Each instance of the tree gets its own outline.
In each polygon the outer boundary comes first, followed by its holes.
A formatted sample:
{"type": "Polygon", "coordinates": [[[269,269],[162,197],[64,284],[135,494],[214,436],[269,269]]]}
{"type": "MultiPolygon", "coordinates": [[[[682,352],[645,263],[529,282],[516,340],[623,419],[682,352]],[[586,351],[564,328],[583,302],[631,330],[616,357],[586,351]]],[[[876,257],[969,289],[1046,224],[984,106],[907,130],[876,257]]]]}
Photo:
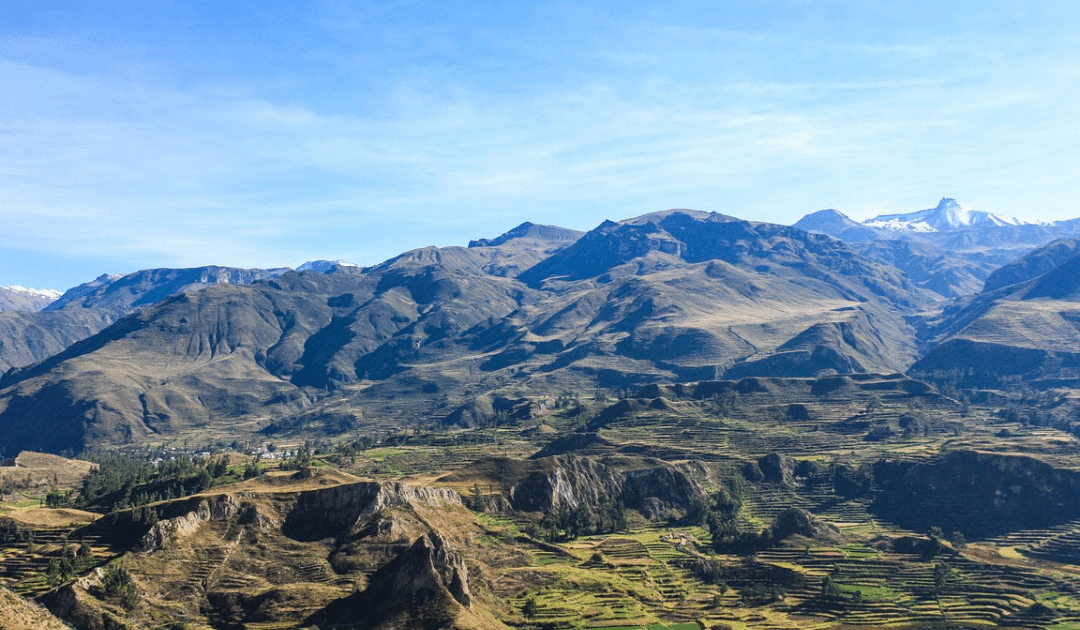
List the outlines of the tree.
{"type": "Polygon", "coordinates": [[[243,472],[243,479],[245,480],[257,477],[261,475],[262,471],[259,465],[260,460],[260,456],[255,456],[252,460],[246,463],[243,472]]]}
{"type": "Polygon", "coordinates": [[[220,458],[209,465],[212,469],[210,471],[214,479],[222,477],[228,472],[228,455],[222,455],[220,458]]]}
{"type": "Polygon", "coordinates": [[[717,558],[713,557],[709,563],[709,577],[708,581],[713,584],[724,584],[724,588],[726,588],[723,577],[724,576],[723,567],[717,558]]]}
{"type": "Polygon", "coordinates": [[[739,531],[736,520],[732,517],[725,518],[720,513],[712,512],[708,515],[707,522],[714,550],[719,551],[724,551],[732,540],[738,537],[739,531]]]}
{"type": "Polygon", "coordinates": [[[469,501],[471,509],[477,512],[485,512],[488,506],[487,500],[477,483],[476,485],[475,483],[470,492],[470,501],[469,501]]]}
{"type": "Polygon", "coordinates": [[[703,526],[707,524],[710,510],[707,501],[700,497],[693,498],[688,507],[684,522],[690,525],[698,525],[703,526]]]}
{"type": "Polygon", "coordinates": [[[625,508],[621,500],[616,500],[608,498],[601,503],[597,517],[595,520],[595,530],[597,534],[606,533],[612,533],[624,530],[627,526],[625,508]]]}
{"type": "Polygon", "coordinates": [[[874,417],[876,413],[882,409],[883,405],[881,400],[878,396],[874,395],[869,398],[865,411],[865,414],[870,417],[874,417]]]}
{"type": "Polygon", "coordinates": [[[928,543],[926,554],[927,559],[932,558],[939,554],[944,549],[944,542],[943,544],[944,535],[941,528],[937,526],[932,526],[927,533],[928,543]]]}
{"type": "Polygon", "coordinates": [[[197,485],[200,491],[207,490],[213,485],[214,480],[210,471],[204,468],[199,474],[197,485]]]}
{"type": "Polygon", "coordinates": [[[841,595],[841,591],[834,581],[831,576],[827,575],[822,579],[821,592],[821,597],[828,599],[838,599],[841,595]]]}
{"type": "Polygon", "coordinates": [[[531,620],[535,618],[539,611],[537,603],[534,597],[530,596],[525,599],[525,600],[522,606],[522,613],[525,618],[531,620]]]}
{"type": "Polygon", "coordinates": [[[935,596],[939,596],[947,585],[952,573],[952,569],[945,561],[935,563],[933,571],[933,586],[935,596]]]}
{"type": "Polygon", "coordinates": [[[579,536],[589,534],[594,528],[594,521],[592,513],[588,506],[583,503],[577,506],[570,516],[570,521],[568,526],[570,537],[575,538],[579,536]]]}
{"type": "Polygon", "coordinates": [[[119,598],[121,605],[128,610],[134,609],[138,604],[141,598],[139,590],[127,568],[122,565],[114,564],[106,569],[103,576],[102,583],[105,593],[109,597],[119,598]]]}
{"type": "Polygon", "coordinates": [[[46,578],[47,582],[50,586],[54,586],[60,582],[60,562],[55,558],[53,558],[49,561],[46,573],[46,578]]]}
{"type": "Polygon", "coordinates": [[[81,541],[77,551],[75,568],[76,572],[81,573],[89,569],[93,562],[92,550],[89,544],[85,541],[81,541]]]}

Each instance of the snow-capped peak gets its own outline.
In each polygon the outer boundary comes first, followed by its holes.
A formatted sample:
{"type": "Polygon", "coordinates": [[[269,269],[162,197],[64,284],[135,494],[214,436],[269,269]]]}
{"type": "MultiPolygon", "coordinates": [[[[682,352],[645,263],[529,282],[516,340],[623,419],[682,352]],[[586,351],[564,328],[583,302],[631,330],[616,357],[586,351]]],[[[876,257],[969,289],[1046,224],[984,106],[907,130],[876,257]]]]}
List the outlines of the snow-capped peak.
{"type": "Polygon", "coordinates": [[[297,271],[313,271],[319,273],[327,273],[335,267],[359,267],[359,265],[348,261],[342,260],[328,261],[330,260],[316,260],[306,262],[296,268],[297,271]]]}
{"type": "Polygon", "coordinates": [[[896,231],[915,232],[928,232],[947,231],[977,227],[997,227],[1022,225],[1029,222],[1012,217],[1005,217],[974,209],[952,198],[943,198],[935,208],[910,213],[881,215],[868,220],[863,224],[868,226],[896,231]]]}
{"type": "Polygon", "coordinates": [[[18,285],[4,286],[3,288],[13,292],[20,293],[36,297],[40,297],[54,300],[58,298],[62,295],[62,292],[54,289],[40,289],[25,287],[18,285]]]}

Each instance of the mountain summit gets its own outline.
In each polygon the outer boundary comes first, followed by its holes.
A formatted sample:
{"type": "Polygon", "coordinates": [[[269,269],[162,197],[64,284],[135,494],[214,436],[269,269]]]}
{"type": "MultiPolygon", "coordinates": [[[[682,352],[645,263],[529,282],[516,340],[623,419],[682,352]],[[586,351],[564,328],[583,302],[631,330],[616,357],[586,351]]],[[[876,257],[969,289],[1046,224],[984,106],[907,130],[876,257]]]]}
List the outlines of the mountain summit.
{"type": "Polygon", "coordinates": [[[945,197],[935,207],[915,212],[880,215],[860,223],[835,210],[821,210],[804,216],[793,227],[810,232],[828,235],[848,243],[868,257],[899,267],[913,278],[923,277],[915,283],[950,299],[975,290],[994,268],[1007,264],[1056,239],[1067,239],[1080,237],[1080,219],[1052,222],[1024,220],[977,210],[955,199],[945,197]],[[919,242],[919,247],[897,244],[889,241],[919,242]],[[925,250],[928,244],[937,251],[925,250]]]}
{"type": "Polygon", "coordinates": [[[863,223],[867,226],[902,232],[943,232],[970,228],[1016,226],[1031,223],[1012,217],[1004,217],[990,213],[973,209],[969,206],[950,198],[942,198],[936,207],[911,213],[880,215],[863,223]]]}
{"type": "Polygon", "coordinates": [[[61,292],[51,289],[35,289],[16,285],[14,286],[0,287],[0,312],[9,310],[34,312],[40,310],[61,296],[61,292]]]}
{"type": "MultiPolygon", "coordinates": [[[[599,387],[620,389],[650,383],[751,376],[799,376],[902,371],[918,358],[909,317],[927,308],[931,297],[895,269],[862,256],[840,241],[780,225],[746,221],[719,214],[674,210],[603,224],[586,233],[529,224],[473,247],[422,248],[365,269],[337,267],[330,273],[289,272],[256,282],[222,282],[194,291],[173,291],[160,302],[133,311],[95,335],[39,363],[8,371],[0,381],[0,429],[9,448],[48,450],[138,442],[205,431],[273,434],[303,425],[334,434],[353,428],[359,420],[390,426],[415,417],[468,419],[490,399],[599,387]]],[[[111,286],[125,296],[151,285],[130,276],[80,300],[113,304],[111,286]]],[[[187,271],[149,271],[172,285],[188,279],[187,271]]]]}

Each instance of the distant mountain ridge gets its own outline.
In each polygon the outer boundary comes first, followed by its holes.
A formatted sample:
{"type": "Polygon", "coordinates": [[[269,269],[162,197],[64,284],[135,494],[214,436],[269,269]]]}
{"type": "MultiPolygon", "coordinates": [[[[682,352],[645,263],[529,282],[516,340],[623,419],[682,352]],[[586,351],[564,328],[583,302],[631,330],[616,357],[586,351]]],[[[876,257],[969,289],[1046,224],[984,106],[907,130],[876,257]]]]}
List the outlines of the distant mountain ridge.
{"type": "Polygon", "coordinates": [[[1073,240],[1057,240],[992,273],[981,292],[952,302],[938,315],[927,322],[923,335],[931,347],[912,368],[917,373],[946,373],[963,374],[970,383],[990,386],[1003,377],[1022,377],[1029,383],[1043,382],[1080,385],[1080,242],[1073,240]]]}
{"type": "Polygon", "coordinates": [[[740,219],[719,213],[675,209],[602,223],[586,233],[525,222],[497,237],[476,239],[467,247],[423,247],[365,268],[329,260],[306,263],[300,269],[246,270],[216,267],[146,270],[121,277],[105,276],[69,291],[66,298],[42,313],[0,313],[0,358],[12,368],[0,379],[0,434],[15,448],[53,450],[198,436],[274,435],[304,428],[334,435],[361,426],[386,430],[410,422],[472,424],[495,414],[496,400],[520,400],[595,387],[618,390],[647,384],[761,377],[811,378],[858,373],[952,373],[975,361],[982,379],[992,383],[1006,369],[1045,377],[1080,361],[1080,308],[1080,261],[1076,241],[1049,243],[1017,260],[1028,244],[1051,235],[1053,226],[1032,224],[972,226],[972,212],[943,218],[964,228],[896,237],[896,232],[857,224],[834,210],[815,213],[800,223],[849,235],[854,243],[793,227],[740,219]],[[999,257],[1012,262],[998,270],[999,257]]]}
{"type": "MultiPolygon", "coordinates": [[[[793,225],[797,228],[834,237],[859,247],[865,243],[899,240],[917,241],[934,245],[955,258],[964,259],[974,264],[963,273],[985,278],[987,267],[999,267],[1015,260],[1027,253],[1056,239],[1080,237],[1080,219],[1049,222],[1019,219],[976,210],[954,199],[943,197],[935,207],[917,212],[880,215],[860,223],[835,210],[822,210],[808,214],[793,225]]],[[[953,298],[956,294],[954,289],[947,289],[942,295],[953,298]]]]}
{"type": "Polygon", "coordinates": [[[520,225],[493,239],[487,239],[483,238],[470,241],[468,247],[489,247],[502,245],[512,240],[528,239],[557,244],[569,244],[580,238],[584,233],[580,231],[549,225],[539,225],[529,222],[525,222],[520,225]]]}
{"type": "Polygon", "coordinates": [[[71,345],[100,331],[118,319],[135,311],[160,302],[172,295],[198,290],[221,283],[246,284],[279,276],[289,269],[254,270],[212,266],[187,269],[154,269],[125,274],[104,274],[91,281],[72,288],[56,298],[52,298],[39,310],[22,309],[0,312],[0,370],[25,366],[57,354],[71,345]]]}
{"type": "MultiPolygon", "coordinates": [[[[527,226],[473,247],[421,248],[367,268],[334,267],[329,273],[291,272],[245,284],[228,282],[184,292],[131,312],[104,330],[39,363],[9,371],[0,381],[0,429],[11,448],[62,449],[222,432],[268,434],[306,425],[333,434],[365,422],[390,426],[428,416],[469,424],[492,397],[717,377],[902,371],[918,358],[910,317],[930,306],[932,298],[895,269],[865,257],[839,241],[786,226],[745,221],[714,213],[667,211],[601,225],[585,234],[527,226]]],[[[76,303],[137,304],[126,289],[173,277],[177,288],[190,272],[175,269],[112,282],[76,303]]]]}
{"type": "Polygon", "coordinates": [[[850,242],[855,242],[875,239],[910,238],[942,238],[935,234],[999,228],[1043,228],[1069,232],[1076,231],[1076,220],[1049,222],[1008,217],[974,209],[963,203],[951,198],[942,198],[934,208],[906,213],[884,214],[859,222],[834,209],[821,210],[808,214],[793,225],[807,231],[826,234],[850,242]]]}
{"type": "Polygon", "coordinates": [[[143,270],[124,275],[103,275],[88,283],[83,284],[69,290],[48,306],[45,310],[54,311],[72,307],[85,308],[102,308],[118,314],[125,314],[134,309],[157,303],[171,295],[219,284],[248,284],[252,282],[276,277],[291,270],[287,268],[269,269],[243,269],[210,265],[202,267],[183,269],[171,269],[167,268],[143,270]]]}
{"type": "Polygon", "coordinates": [[[942,198],[935,208],[909,213],[879,215],[862,223],[868,227],[885,229],[898,232],[938,232],[972,228],[1016,226],[1028,224],[1042,224],[1039,222],[1027,221],[1011,217],[1005,217],[987,212],[975,210],[968,206],[951,198],[942,198]]]}
{"type": "Polygon", "coordinates": [[[35,289],[16,285],[14,286],[0,287],[0,311],[20,311],[33,312],[40,311],[62,295],[59,291],[51,289],[35,289]]]}

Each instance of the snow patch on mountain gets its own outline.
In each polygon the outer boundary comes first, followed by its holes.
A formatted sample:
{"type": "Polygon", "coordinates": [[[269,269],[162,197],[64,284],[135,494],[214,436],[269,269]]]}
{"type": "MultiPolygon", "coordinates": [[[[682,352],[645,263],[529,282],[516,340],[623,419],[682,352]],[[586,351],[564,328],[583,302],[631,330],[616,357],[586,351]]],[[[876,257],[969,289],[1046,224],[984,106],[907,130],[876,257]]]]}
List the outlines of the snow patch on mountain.
{"type": "Polygon", "coordinates": [[[343,260],[328,261],[330,260],[316,260],[306,262],[296,268],[297,271],[313,271],[319,273],[329,273],[335,267],[358,267],[361,265],[343,260]]]}
{"type": "Polygon", "coordinates": [[[1007,217],[973,209],[967,205],[950,198],[942,198],[937,207],[911,213],[880,215],[864,222],[865,226],[897,232],[941,232],[974,228],[1015,226],[1039,223],[1011,217],[1007,217]]]}
{"type": "Polygon", "coordinates": [[[25,287],[18,285],[12,285],[10,286],[0,287],[12,292],[24,294],[35,297],[40,297],[54,300],[58,298],[62,295],[62,292],[54,289],[40,289],[25,287]]]}

